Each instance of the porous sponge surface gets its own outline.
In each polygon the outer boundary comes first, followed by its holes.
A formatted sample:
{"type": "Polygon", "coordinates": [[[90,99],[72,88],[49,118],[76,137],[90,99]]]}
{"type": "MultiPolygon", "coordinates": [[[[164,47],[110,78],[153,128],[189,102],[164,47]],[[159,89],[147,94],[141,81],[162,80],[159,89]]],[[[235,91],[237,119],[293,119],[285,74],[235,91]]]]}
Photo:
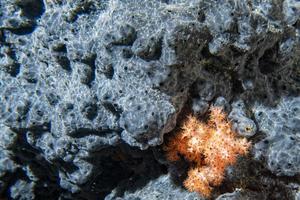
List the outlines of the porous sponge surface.
{"type": "Polygon", "coordinates": [[[292,176],[296,175],[300,173],[300,101],[300,97],[292,97],[288,98],[282,98],[279,104],[275,107],[268,107],[260,105],[255,106],[253,110],[254,112],[255,118],[259,127],[259,130],[266,134],[266,137],[261,141],[255,145],[254,151],[257,159],[263,158],[264,156],[267,162],[267,166],[271,171],[277,175],[281,175],[292,176]]]}

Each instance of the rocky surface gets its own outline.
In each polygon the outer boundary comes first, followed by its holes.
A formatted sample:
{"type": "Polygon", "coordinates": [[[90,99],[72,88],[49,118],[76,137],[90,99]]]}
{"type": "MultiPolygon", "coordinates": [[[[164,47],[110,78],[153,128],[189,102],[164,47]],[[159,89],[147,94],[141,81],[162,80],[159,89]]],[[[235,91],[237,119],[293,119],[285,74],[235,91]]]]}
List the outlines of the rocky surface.
{"type": "Polygon", "coordinates": [[[286,98],[282,99],[278,106],[272,109],[261,106],[254,107],[254,112],[255,118],[259,126],[260,130],[264,132],[266,136],[263,140],[255,144],[254,148],[255,154],[255,159],[263,159],[267,160],[267,167],[275,174],[279,176],[292,176],[296,175],[300,173],[300,126],[300,98],[299,97],[295,98],[286,98]]]}
{"type": "MultiPolygon", "coordinates": [[[[174,185],[167,174],[169,170],[177,179],[185,165],[175,168],[165,160],[160,146],[168,135],[175,127],[184,107],[190,107],[195,114],[204,116],[210,105],[222,106],[229,113],[235,129],[240,135],[248,137],[254,145],[250,158],[261,164],[261,170],[256,170],[251,174],[237,170],[234,178],[228,178],[232,183],[232,187],[216,188],[216,195],[227,193],[236,194],[236,177],[257,176],[263,178],[254,186],[246,185],[241,198],[255,195],[262,184],[278,185],[279,190],[266,186],[264,199],[299,199],[300,151],[300,101],[300,3],[295,0],[240,1],[188,0],[73,0],[1,0],[0,6],[0,198],[23,199],[88,199],[121,198],[134,199],[203,198],[186,192],[179,183],[174,185]],[[121,192],[115,193],[122,183],[142,179],[140,187],[131,188],[129,183],[121,192]],[[283,194],[281,188],[293,188],[291,195],[283,194]]],[[[227,194],[219,199],[228,199],[227,194]]]]}
{"type": "Polygon", "coordinates": [[[163,175],[158,178],[153,180],[150,180],[148,184],[138,190],[134,191],[135,192],[126,191],[123,195],[122,197],[117,196],[119,188],[117,188],[109,195],[104,199],[106,200],[137,200],[148,199],[159,200],[163,199],[168,200],[178,199],[193,200],[201,200],[205,199],[201,197],[196,193],[191,193],[187,191],[180,187],[176,186],[172,180],[170,175],[163,175]]]}

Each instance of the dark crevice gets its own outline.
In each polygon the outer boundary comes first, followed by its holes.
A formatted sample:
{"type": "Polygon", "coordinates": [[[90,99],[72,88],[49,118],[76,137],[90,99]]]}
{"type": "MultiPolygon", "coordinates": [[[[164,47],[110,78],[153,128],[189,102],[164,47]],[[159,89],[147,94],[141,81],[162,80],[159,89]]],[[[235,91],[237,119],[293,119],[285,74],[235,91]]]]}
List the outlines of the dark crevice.
{"type": "Polygon", "coordinates": [[[48,101],[50,105],[54,106],[60,101],[60,97],[56,94],[52,93],[47,93],[49,94],[46,94],[47,101],[48,101]]]}
{"type": "MultiPolygon", "coordinates": [[[[36,185],[35,190],[42,191],[53,191],[54,193],[50,195],[55,199],[58,198],[59,194],[64,190],[59,187],[57,187],[57,183],[59,179],[58,174],[58,168],[65,168],[58,163],[50,164],[45,158],[41,156],[39,150],[35,149],[28,144],[25,137],[25,131],[15,131],[18,135],[17,143],[12,150],[14,156],[12,158],[18,165],[23,166],[29,166],[35,176],[39,177],[39,179],[35,181],[36,185]]],[[[7,184],[8,188],[10,186],[18,180],[22,179],[22,180],[31,182],[25,173],[24,169],[19,168],[16,172],[10,175],[11,179],[7,184]]],[[[48,197],[49,193],[38,192],[37,197],[41,197],[43,199],[48,197]]],[[[73,166],[68,164],[66,164],[68,167],[73,166]]]]}
{"type": "Polygon", "coordinates": [[[25,35],[30,34],[34,31],[36,27],[36,23],[32,21],[32,22],[23,26],[16,28],[7,28],[7,30],[8,30],[14,34],[17,35],[25,35]]]}
{"type": "MultiPolygon", "coordinates": [[[[28,179],[24,171],[20,169],[17,169],[15,172],[7,174],[3,177],[3,181],[4,179],[6,184],[3,188],[0,188],[0,191],[4,191],[0,193],[0,197],[2,200],[2,198],[4,199],[10,196],[10,191],[8,190],[10,186],[14,185],[18,180],[24,180],[24,181],[28,180],[28,179]]],[[[2,177],[1,178],[2,180],[2,177]]]]}
{"type": "Polygon", "coordinates": [[[16,3],[22,10],[22,14],[26,17],[30,19],[35,19],[41,17],[42,14],[44,13],[45,9],[44,5],[43,0],[17,0],[16,3]]]}
{"type": "Polygon", "coordinates": [[[7,52],[7,56],[9,56],[13,61],[14,62],[8,65],[4,66],[4,68],[3,68],[5,72],[9,73],[11,76],[15,77],[19,74],[21,65],[17,62],[17,58],[16,54],[14,50],[11,49],[13,48],[9,48],[9,51],[7,52]]]}
{"type": "Polygon", "coordinates": [[[0,28],[0,43],[2,46],[5,42],[5,37],[4,30],[0,28]]]}
{"type": "Polygon", "coordinates": [[[71,64],[69,58],[65,55],[56,55],[56,60],[59,65],[64,69],[69,72],[72,71],[71,64]]]}
{"type": "Polygon", "coordinates": [[[134,45],[134,52],[141,58],[147,61],[156,60],[157,60],[161,57],[162,51],[162,37],[160,36],[153,36],[148,40],[145,39],[141,40],[137,40],[134,45]]]}
{"type": "Polygon", "coordinates": [[[79,15],[85,14],[89,14],[93,9],[93,2],[91,1],[85,1],[81,3],[80,2],[77,6],[76,4],[76,8],[72,10],[70,16],[69,15],[68,21],[72,22],[72,23],[74,22],[78,19],[79,15]]]}
{"type": "Polygon", "coordinates": [[[42,131],[40,130],[45,131],[50,131],[51,129],[51,122],[44,122],[46,123],[36,124],[33,123],[30,128],[29,128],[26,130],[33,131],[42,131]]]}
{"type": "Polygon", "coordinates": [[[86,104],[85,104],[81,110],[81,111],[84,115],[85,116],[90,120],[93,120],[95,117],[96,119],[96,117],[98,113],[98,108],[96,104],[97,103],[88,103],[86,104]]]}
{"type": "Polygon", "coordinates": [[[170,4],[170,0],[159,0],[163,3],[170,4]]]}
{"type": "Polygon", "coordinates": [[[83,192],[81,195],[86,199],[104,199],[104,197],[110,193],[113,189],[117,188],[116,193],[117,191],[116,197],[122,197],[125,191],[129,192],[133,192],[144,186],[151,180],[157,178],[161,175],[166,173],[168,171],[164,165],[158,163],[151,149],[143,151],[132,147],[122,142],[119,146],[105,149],[104,151],[97,155],[98,154],[93,155],[88,162],[92,162],[92,159],[95,163],[95,157],[99,158],[97,161],[98,165],[96,166],[101,166],[101,173],[95,174],[91,180],[87,183],[85,188],[90,192],[90,185],[93,184],[92,189],[95,193],[89,193],[83,192]],[[141,178],[141,173],[143,175],[141,178]]]}
{"type": "Polygon", "coordinates": [[[59,44],[54,45],[52,48],[53,51],[58,52],[67,53],[67,49],[66,45],[62,43],[57,43],[59,44]]]}
{"type": "Polygon", "coordinates": [[[18,73],[19,75],[20,69],[20,64],[18,63],[13,63],[12,65],[8,66],[6,66],[6,70],[4,70],[8,73],[13,77],[17,77],[18,73]]]}
{"type": "Polygon", "coordinates": [[[197,20],[202,23],[204,23],[206,19],[205,13],[204,12],[200,10],[199,12],[198,10],[197,16],[197,20]]]}
{"type": "Polygon", "coordinates": [[[272,48],[265,51],[264,55],[259,59],[259,66],[258,64],[259,69],[262,74],[269,74],[274,72],[280,67],[279,63],[276,62],[278,47],[276,46],[272,48]]]}
{"type": "Polygon", "coordinates": [[[108,66],[107,64],[103,70],[100,70],[100,72],[104,74],[106,78],[111,80],[112,78],[113,80],[114,73],[114,69],[112,64],[108,64],[108,66]]]}
{"type": "Polygon", "coordinates": [[[106,109],[116,116],[118,118],[120,118],[120,116],[123,111],[117,104],[114,104],[110,102],[106,101],[105,100],[102,104],[104,107],[106,109]]]}
{"type": "Polygon", "coordinates": [[[300,19],[298,19],[293,25],[293,27],[297,28],[295,29],[300,29],[300,19]]]}
{"type": "Polygon", "coordinates": [[[21,25],[21,26],[14,28],[7,28],[7,30],[8,30],[14,34],[19,35],[24,35],[31,34],[35,29],[37,25],[37,24],[36,20],[42,16],[42,15],[45,11],[45,7],[43,1],[44,0],[17,0],[16,3],[20,8],[22,12],[22,17],[28,18],[26,19],[28,20],[21,25]]]}
{"type": "Polygon", "coordinates": [[[85,58],[84,58],[82,62],[86,64],[91,67],[91,73],[87,83],[87,85],[91,87],[91,83],[95,80],[96,76],[95,75],[96,65],[95,63],[97,56],[96,54],[92,54],[90,55],[85,58]]]}
{"type": "Polygon", "coordinates": [[[239,76],[232,76],[232,90],[233,94],[237,95],[242,93],[244,91],[242,86],[242,82],[236,78],[234,78],[239,76]]]}
{"type": "Polygon", "coordinates": [[[66,172],[71,174],[72,173],[78,170],[78,167],[76,166],[72,163],[66,162],[61,159],[56,159],[54,163],[56,164],[54,165],[60,166],[60,169],[62,169],[66,172]]]}
{"type": "Polygon", "coordinates": [[[207,59],[213,57],[209,50],[209,48],[207,44],[206,47],[205,45],[201,51],[201,54],[203,58],[207,59]]]}
{"type": "Polygon", "coordinates": [[[96,130],[88,128],[80,128],[75,131],[71,133],[69,133],[70,136],[74,138],[80,138],[91,135],[95,135],[104,137],[109,134],[116,133],[114,134],[119,135],[122,131],[122,129],[108,129],[96,130]]]}
{"type": "Polygon", "coordinates": [[[54,45],[52,48],[53,53],[55,57],[56,61],[61,67],[67,71],[72,71],[71,64],[69,59],[67,55],[67,48],[65,44],[61,43],[54,45]]]}

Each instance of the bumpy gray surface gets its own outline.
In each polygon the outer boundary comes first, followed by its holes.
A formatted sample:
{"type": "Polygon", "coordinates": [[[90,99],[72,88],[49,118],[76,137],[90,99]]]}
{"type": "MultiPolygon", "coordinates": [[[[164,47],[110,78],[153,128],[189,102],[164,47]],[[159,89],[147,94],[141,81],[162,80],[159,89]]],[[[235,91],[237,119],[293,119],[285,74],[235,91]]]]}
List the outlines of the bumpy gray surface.
{"type": "Polygon", "coordinates": [[[171,175],[163,175],[158,178],[150,181],[149,182],[149,183],[140,189],[133,192],[125,192],[123,197],[118,197],[116,194],[118,189],[114,190],[111,194],[106,197],[105,200],[143,200],[141,199],[163,200],[161,199],[168,200],[180,199],[191,200],[204,200],[199,195],[195,193],[191,193],[175,185],[172,180],[170,176],[171,175]]]}
{"type": "MultiPolygon", "coordinates": [[[[0,0],[0,197],[16,199],[102,199],[106,198],[154,199],[157,187],[159,199],[177,198],[186,199],[195,197],[180,188],[180,184],[174,185],[166,174],[168,170],[177,178],[182,176],[184,165],[174,166],[165,160],[160,148],[164,138],[176,125],[179,114],[184,106],[190,107],[195,114],[205,115],[210,105],[221,106],[227,111],[237,133],[250,139],[255,144],[250,158],[261,164],[264,174],[257,170],[252,174],[241,172],[235,176],[258,176],[283,188],[290,188],[290,184],[294,184],[292,195],[283,196],[280,189],[272,191],[275,187],[267,187],[264,198],[269,194],[276,199],[299,199],[300,151],[300,2],[295,0],[255,0],[249,1],[199,0],[9,0],[0,0]],[[138,181],[138,186],[131,188],[128,181],[138,181]],[[123,182],[127,183],[118,193],[110,192],[118,189],[123,182]]],[[[255,195],[260,187],[268,181],[261,181],[256,186],[245,186],[242,197],[230,198],[224,195],[218,199],[239,199],[255,195]]],[[[216,195],[233,192],[230,196],[237,194],[234,186],[216,189],[216,195]]],[[[235,178],[229,178],[234,184],[235,178]]]]}
{"type": "Polygon", "coordinates": [[[300,99],[299,97],[295,98],[286,98],[282,99],[280,103],[277,107],[270,109],[263,106],[254,107],[255,118],[260,128],[260,130],[266,133],[266,138],[256,144],[254,149],[256,154],[254,155],[258,159],[262,159],[264,156],[267,161],[267,166],[271,171],[277,175],[281,175],[292,176],[299,174],[300,170],[300,99]]]}

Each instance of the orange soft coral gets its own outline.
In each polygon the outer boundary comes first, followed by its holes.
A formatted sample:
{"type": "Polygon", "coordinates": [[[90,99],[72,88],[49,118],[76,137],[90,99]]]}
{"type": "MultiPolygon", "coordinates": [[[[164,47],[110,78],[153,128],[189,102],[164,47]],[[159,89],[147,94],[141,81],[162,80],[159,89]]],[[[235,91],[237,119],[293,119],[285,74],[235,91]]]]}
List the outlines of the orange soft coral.
{"type": "Polygon", "coordinates": [[[227,166],[235,164],[238,155],[246,155],[251,144],[246,139],[237,137],[236,133],[233,132],[231,128],[231,123],[226,118],[226,116],[222,109],[217,107],[212,107],[210,110],[210,118],[207,124],[200,122],[195,116],[189,116],[178,133],[173,137],[170,140],[164,147],[168,160],[173,161],[179,160],[179,155],[181,155],[188,161],[192,163],[194,167],[189,170],[187,179],[184,182],[184,186],[190,191],[196,191],[207,197],[210,196],[213,186],[217,186],[221,184],[224,178],[224,172],[227,166]]]}

